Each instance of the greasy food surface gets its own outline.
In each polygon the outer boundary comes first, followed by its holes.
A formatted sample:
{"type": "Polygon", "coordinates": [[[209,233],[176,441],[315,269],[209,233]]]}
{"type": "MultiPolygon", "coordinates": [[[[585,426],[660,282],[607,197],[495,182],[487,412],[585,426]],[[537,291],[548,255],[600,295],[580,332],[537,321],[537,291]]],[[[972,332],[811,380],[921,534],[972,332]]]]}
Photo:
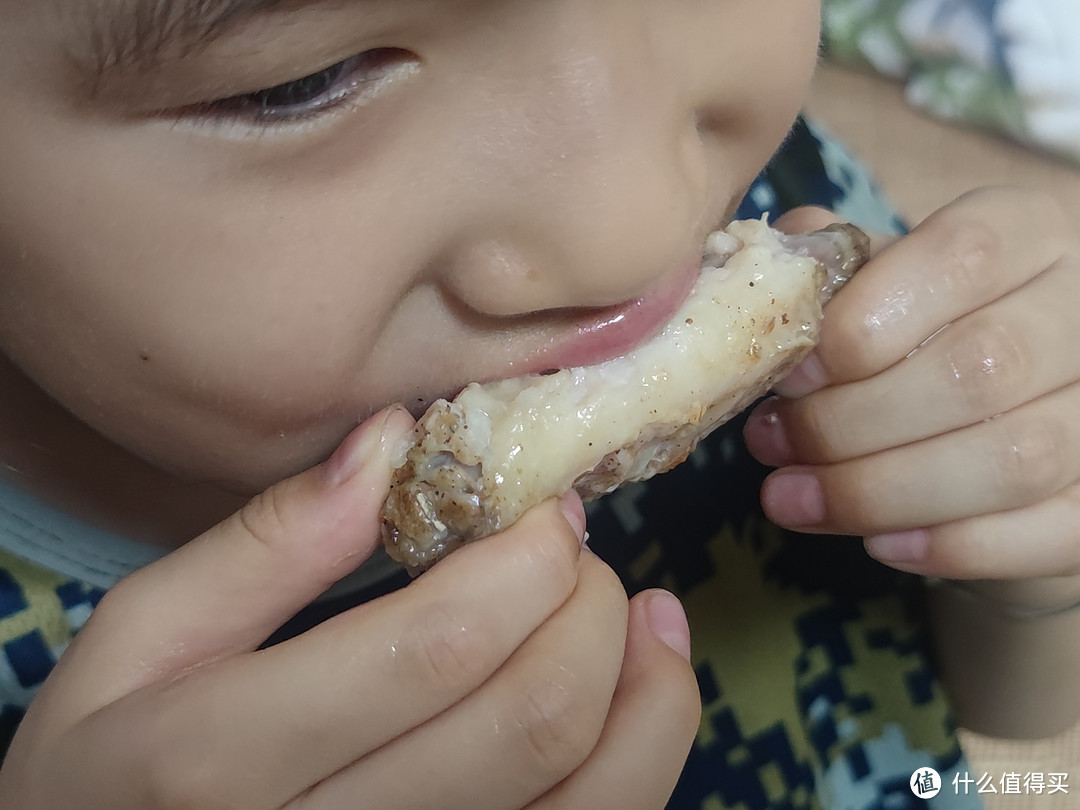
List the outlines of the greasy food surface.
{"type": "Polygon", "coordinates": [[[703,255],[703,271],[682,306],[659,334],[625,355],[598,364],[468,386],[452,401],[438,400],[418,422],[413,443],[396,472],[383,513],[383,535],[388,554],[414,572],[425,569],[458,547],[509,526],[533,505],[574,488],[588,501],[631,481],[645,480],[682,462],[702,438],[756,400],[800,361],[816,342],[824,303],[868,258],[868,238],[854,226],[841,225],[806,235],[787,236],[756,220],[738,221],[710,236],[703,255]]]}

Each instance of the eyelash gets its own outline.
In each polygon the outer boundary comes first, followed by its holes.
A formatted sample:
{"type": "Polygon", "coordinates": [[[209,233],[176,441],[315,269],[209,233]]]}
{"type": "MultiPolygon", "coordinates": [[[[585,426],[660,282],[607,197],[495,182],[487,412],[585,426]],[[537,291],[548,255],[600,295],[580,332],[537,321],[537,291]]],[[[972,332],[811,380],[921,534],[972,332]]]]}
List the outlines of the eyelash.
{"type": "Polygon", "coordinates": [[[242,124],[262,128],[269,128],[311,121],[353,102],[362,103],[388,79],[403,71],[411,71],[417,64],[417,57],[410,52],[394,48],[378,48],[357,54],[314,73],[264,89],[191,106],[180,112],[182,117],[202,123],[219,124],[242,124]]]}

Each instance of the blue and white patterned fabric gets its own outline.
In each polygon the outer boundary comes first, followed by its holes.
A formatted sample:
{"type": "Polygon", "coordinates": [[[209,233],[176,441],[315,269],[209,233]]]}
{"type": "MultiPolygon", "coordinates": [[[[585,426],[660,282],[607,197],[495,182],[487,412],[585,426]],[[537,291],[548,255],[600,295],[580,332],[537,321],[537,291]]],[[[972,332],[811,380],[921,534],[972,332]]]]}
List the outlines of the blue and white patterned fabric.
{"type": "Polygon", "coordinates": [[[824,0],[824,38],[829,54],[839,59],[868,64],[883,74],[906,81],[909,101],[939,116],[998,131],[1075,160],[1080,160],[1080,4],[1074,0],[824,0]]]}

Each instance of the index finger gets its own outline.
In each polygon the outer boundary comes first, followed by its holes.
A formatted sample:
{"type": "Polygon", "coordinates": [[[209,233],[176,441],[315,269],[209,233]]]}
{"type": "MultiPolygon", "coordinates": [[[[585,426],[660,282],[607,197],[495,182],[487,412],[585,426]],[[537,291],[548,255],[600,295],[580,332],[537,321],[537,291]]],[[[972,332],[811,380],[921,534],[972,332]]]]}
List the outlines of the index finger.
{"type": "Polygon", "coordinates": [[[408,587],[339,615],[288,641],[254,652],[232,656],[143,688],[84,718],[68,735],[67,746],[90,753],[80,762],[96,778],[116,781],[113,806],[149,806],[146,796],[167,797],[169,806],[214,807],[278,807],[369,752],[445,711],[486,681],[575,590],[579,572],[581,538],[566,505],[551,501],[535,508],[507,531],[461,549],[408,587]],[[112,762],[103,766],[101,740],[119,740],[107,753],[112,762]],[[115,762],[124,763],[125,779],[116,779],[115,762]]]}
{"type": "Polygon", "coordinates": [[[165,771],[167,780],[182,780],[194,806],[279,806],[353,762],[445,711],[482,685],[575,591],[579,572],[581,536],[559,504],[552,500],[533,509],[507,531],[462,548],[404,589],[334,617],[303,634],[272,647],[220,661],[173,682],[134,694],[121,703],[128,738],[146,740],[150,762],[167,762],[167,768],[145,768],[151,776],[165,771]],[[213,750],[230,756],[207,756],[207,740],[214,740],[213,750]],[[165,734],[140,733],[146,728],[166,730],[165,734]]]}
{"type": "Polygon", "coordinates": [[[800,395],[822,386],[865,379],[897,363],[951,322],[1011,292],[1053,265],[1064,255],[1069,228],[1059,207],[1050,196],[1030,190],[984,189],[967,194],[928,217],[909,236],[886,246],[832,299],[823,322],[820,343],[803,368],[776,390],[789,395],[800,395]]]}

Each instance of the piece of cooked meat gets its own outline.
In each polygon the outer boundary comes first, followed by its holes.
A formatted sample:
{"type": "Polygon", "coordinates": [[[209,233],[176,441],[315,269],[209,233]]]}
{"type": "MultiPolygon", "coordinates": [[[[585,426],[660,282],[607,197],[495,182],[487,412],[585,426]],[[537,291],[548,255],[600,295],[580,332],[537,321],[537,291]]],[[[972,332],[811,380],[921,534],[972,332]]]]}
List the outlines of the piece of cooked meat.
{"type": "Polygon", "coordinates": [[[867,260],[869,239],[855,226],[838,225],[807,235],[784,235],[762,221],[746,220],[710,235],[704,252],[702,273],[685,302],[660,333],[626,355],[594,365],[466,387],[453,401],[437,400],[417,423],[413,443],[395,474],[382,514],[384,543],[390,556],[417,574],[462,545],[510,526],[531,506],[575,488],[586,501],[611,491],[626,482],[646,479],[683,461],[703,437],[752,403],[801,360],[816,343],[824,303],[867,260]]]}

